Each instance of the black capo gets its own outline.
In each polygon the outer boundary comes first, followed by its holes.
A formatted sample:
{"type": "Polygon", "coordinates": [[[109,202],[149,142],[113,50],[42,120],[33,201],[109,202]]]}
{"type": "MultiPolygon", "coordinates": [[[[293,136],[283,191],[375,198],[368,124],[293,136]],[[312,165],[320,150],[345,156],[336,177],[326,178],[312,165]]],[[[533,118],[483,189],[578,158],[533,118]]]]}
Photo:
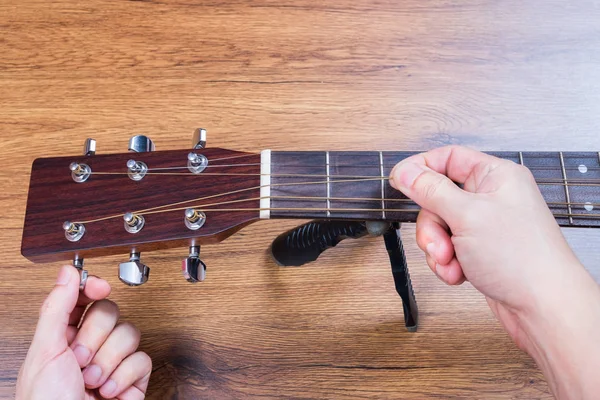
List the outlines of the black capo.
{"type": "Polygon", "coordinates": [[[408,331],[416,332],[418,323],[418,311],[400,234],[400,223],[391,223],[326,220],[315,220],[308,223],[301,225],[278,236],[271,245],[271,252],[274,259],[280,266],[300,266],[316,260],[320,254],[329,248],[334,247],[345,238],[360,238],[369,234],[383,237],[390,261],[396,290],[403,302],[405,325],[408,331]]]}

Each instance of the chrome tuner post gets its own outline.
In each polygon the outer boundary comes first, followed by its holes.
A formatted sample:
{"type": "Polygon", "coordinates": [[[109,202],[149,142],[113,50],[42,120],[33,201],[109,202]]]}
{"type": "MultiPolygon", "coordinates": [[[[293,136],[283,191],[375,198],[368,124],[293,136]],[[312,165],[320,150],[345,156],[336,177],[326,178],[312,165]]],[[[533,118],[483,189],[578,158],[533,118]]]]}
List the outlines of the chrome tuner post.
{"type": "Polygon", "coordinates": [[[143,162],[131,159],[127,161],[128,175],[132,180],[137,181],[142,180],[148,171],[147,165],[143,162]]]}
{"type": "Polygon", "coordinates": [[[73,261],[73,266],[79,271],[80,277],[80,283],[79,287],[80,291],[83,291],[87,282],[88,274],[88,270],[87,272],[84,268],[84,262],[83,258],[80,258],[76,255],[73,261]]]}
{"type": "Polygon", "coordinates": [[[96,140],[95,140],[91,138],[87,138],[84,143],[84,150],[83,154],[86,156],[91,156],[95,155],[96,151],[96,140]]]}
{"type": "Polygon", "coordinates": [[[91,176],[92,172],[91,168],[87,164],[72,162],[69,166],[71,173],[72,178],[75,182],[80,183],[84,182],[91,176]]]}
{"type": "Polygon", "coordinates": [[[138,214],[130,213],[132,212],[128,212],[123,215],[124,223],[124,227],[127,232],[131,233],[135,233],[139,232],[143,228],[145,224],[145,220],[143,216],[138,214]]]}
{"type": "Polygon", "coordinates": [[[182,271],[183,275],[188,282],[195,283],[204,281],[206,276],[206,265],[200,260],[199,256],[200,250],[200,246],[190,246],[190,252],[188,257],[182,261],[182,271]]]}
{"type": "Polygon", "coordinates": [[[206,147],[207,133],[206,129],[201,128],[197,128],[194,132],[193,137],[192,148],[195,149],[203,149],[206,147]]]}
{"type": "Polygon", "coordinates": [[[195,174],[198,174],[205,170],[208,164],[208,160],[206,156],[192,152],[188,153],[188,159],[187,166],[189,171],[195,174]]]}
{"type": "Polygon", "coordinates": [[[85,226],[80,223],[74,223],[69,221],[65,221],[62,226],[65,233],[66,239],[72,242],[76,242],[80,240],[83,236],[85,232],[85,226]]]}
{"type": "Polygon", "coordinates": [[[146,136],[142,135],[137,135],[130,138],[128,147],[129,151],[140,153],[143,152],[150,152],[155,150],[155,146],[152,140],[146,136]]]}
{"type": "Polygon", "coordinates": [[[147,282],[149,275],[150,269],[144,264],[140,261],[140,254],[134,250],[130,254],[130,260],[127,262],[119,264],[119,279],[124,283],[130,286],[139,286],[147,282]]]}
{"type": "Polygon", "coordinates": [[[204,212],[191,208],[185,210],[184,222],[187,228],[191,230],[198,230],[203,226],[206,221],[206,216],[204,212]]]}

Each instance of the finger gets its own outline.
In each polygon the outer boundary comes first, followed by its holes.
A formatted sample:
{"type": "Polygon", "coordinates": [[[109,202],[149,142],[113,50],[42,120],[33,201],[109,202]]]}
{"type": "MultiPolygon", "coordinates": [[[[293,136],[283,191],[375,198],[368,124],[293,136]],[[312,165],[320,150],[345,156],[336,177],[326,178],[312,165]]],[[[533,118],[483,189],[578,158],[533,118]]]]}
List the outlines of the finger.
{"type": "Polygon", "coordinates": [[[459,216],[463,214],[470,199],[470,194],[464,191],[457,186],[447,177],[437,172],[426,166],[422,160],[414,159],[419,162],[410,161],[410,158],[395,166],[390,177],[390,185],[401,192],[414,201],[423,208],[428,210],[438,215],[450,225],[453,225],[453,221],[459,216]]]}
{"type": "Polygon", "coordinates": [[[73,326],[68,326],[66,336],[68,345],[70,346],[76,336],[78,331],[77,327],[73,326]]]}
{"type": "Polygon", "coordinates": [[[99,388],[126,357],[135,352],[139,344],[140,338],[140,332],[133,324],[125,322],[117,325],[106,340],[93,358],[89,365],[83,370],[83,377],[87,388],[99,388]]]}
{"type": "Polygon", "coordinates": [[[79,323],[88,305],[94,301],[100,300],[106,298],[110,294],[111,288],[107,281],[104,280],[95,276],[89,276],[85,288],[83,292],[81,292],[77,301],[77,305],[71,314],[69,320],[69,325],[77,326],[79,323]]]}
{"type": "Polygon", "coordinates": [[[453,258],[448,264],[444,265],[437,263],[435,267],[438,277],[448,285],[459,285],[463,283],[466,279],[461,266],[457,259],[453,258]]]}
{"type": "Polygon", "coordinates": [[[83,292],[83,297],[90,301],[95,301],[100,300],[106,298],[110,294],[111,290],[110,284],[105,280],[95,276],[88,276],[87,282],[83,292]]]}
{"type": "Polygon", "coordinates": [[[439,173],[448,177],[453,181],[462,184],[472,175],[473,171],[484,165],[494,168],[499,165],[506,162],[506,161],[470,148],[461,146],[445,146],[409,158],[416,158],[410,161],[420,163],[439,173]]]}
{"type": "Polygon", "coordinates": [[[136,352],[123,360],[110,376],[110,378],[101,386],[99,391],[102,396],[106,398],[111,398],[116,397],[123,400],[138,399],[143,399],[147,388],[152,368],[152,363],[150,358],[145,352],[136,352]]]}
{"type": "Polygon", "coordinates": [[[454,256],[454,247],[450,237],[448,226],[439,216],[427,210],[422,209],[419,213],[416,225],[417,245],[438,263],[447,265],[454,256]]]}
{"type": "Polygon", "coordinates": [[[113,302],[105,299],[96,302],[90,306],[86,313],[80,328],[73,342],[70,346],[72,349],[81,368],[86,367],[105,341],[117,323],[119,316],[119,311],[118,306],[113,302]]]}
{"type": "Polygon", "coordinates": [[[458,187],[453,181],[464,183],[475,169],[481,170],[483,165],[488,171],[504,162],[494,157],[463,147],[451,146],[412,156],[404,160],[395,166],[390,175],[390,185],[402,192],[422,207],[431,211],[440,216],[450,224],[464,213],[472,196],[458,187]]]}
{"type": "Polygon", "coordinates": [[[54,288],[45,300],[40,311],[40,316],[32,344],[32,348],[40,348],[44,349],[45,354],[51,357],[64,350],[67,346],[67,328],[69,324],[69,317],[76,304],[79,293],[79,275],[76,269],[71,266],[63,266],[60,271],[54,288]]]}
{"type": "Polygon", "coordinates": [[[435,260],[430,256],[426,254],[426,261],[428,265],[432,271],[437,277],[436,264],[437,264],[435,260]]]}

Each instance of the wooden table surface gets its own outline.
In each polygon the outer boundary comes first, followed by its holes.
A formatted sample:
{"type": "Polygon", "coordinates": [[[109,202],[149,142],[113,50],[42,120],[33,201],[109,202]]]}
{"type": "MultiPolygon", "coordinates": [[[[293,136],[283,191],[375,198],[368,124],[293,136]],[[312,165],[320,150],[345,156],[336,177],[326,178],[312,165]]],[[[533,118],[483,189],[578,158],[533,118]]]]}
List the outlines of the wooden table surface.
{"type": "MultiPolygon", "coordinates": [[[[299,149],[360,150],[419,150],[453,142],[490,150],[600,150],[600,7],[597,1],[374,0],[339,0],[331,2],[258,0],[195,1],[191,0],[99,1],[4,0],[0,2],[0,254],[0,397],[10,398],[35,325],[40,304],[52,286],[60,264],[32,264],[19,254],[30,164],[37,157],[79,154],[85,137],[97,138],[99,153],[123,152],[131,134],[149,134],[159,150],[187,148],[194,127],[208,128],[208,146],[250,151],[299,149]]],[[[124,287],[117,279],[117,266],[127,255],[89,259],[88,270],[109,280],[124,319],[135,322],[143,332],[141,347],[154,359],[149,399],[310,398],[550,398],[547,385],[530,357],[516,349],[472,286],[447,287],[431,274],[414,242],[414,225],[403,229],[421,319],[418,333],[406,333],[384,246],[380,237],[345,242],[305,268],[278,268],[266,253],[272,238],[299,221],[266,221],[251,225],[221,244],[203,247],[202,256],[209,268],[206,282],[191,286],[180,275],[180,260],[187,255],[187,248],[143,254],[152,271],[150,282],[139,288],[124,287]]],[[[598,231],[572,230],[565,233],[588,268],[600,280],[600,235],[598,231]]]]}

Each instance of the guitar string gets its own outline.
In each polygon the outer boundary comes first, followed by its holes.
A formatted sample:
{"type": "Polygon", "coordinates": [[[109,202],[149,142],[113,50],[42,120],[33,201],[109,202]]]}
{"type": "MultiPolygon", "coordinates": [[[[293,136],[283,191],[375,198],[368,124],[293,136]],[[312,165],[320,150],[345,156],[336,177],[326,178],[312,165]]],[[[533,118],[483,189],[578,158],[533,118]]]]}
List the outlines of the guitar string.
{"type": "MultiPolygon", "coordinates": [[[[381,201],[382,199],[374,198],[352,198],[330,197],[302,196],[263,196],[244,199],[238,199],[213,203],[187,206],[162,210],[154,210],[143,213],[143,215],[148,215],[169,212],[184,210],[190,208],[206,211],[206,207],[211,207],[253,201],[259,201],[262,199],[289,200],[298,200],[321,201],[329,200],[338,201],[358,202],[367,201],[381,201]]],[[[383,199],[385,201],[390,202],[396,202],[405,203],[409,205],[419,206],[416,203],[409,199],[383,199]]],[[[556,206],[567,205],[567,203],[555,203],[551,202],[546,204],[550,206],[556,206]]],[[[403,209],[388,208],[380,210],[393,211],[404,211],[403,209]]],[[[583,206],[589,205],[596,206],[600,206],[600,204],[582,203],[577,203],[583,206]]],[[[361,210],[365,211],[369,209],[364,209],[351,209],[354,211],[361,210]]],[[[329,209],[332,211],[340,211],[343,209],[329,209]]],[[[284,210],[288,208],[276,208],[284,210]]],[[[345,211],[350,211],[349,209],[345,209],[345,211]]],[[[414,211],[419,209],[410,209],[414,211]]],[[[574,205],[574,203],[569,204],[574,205]]]]}
{"type": "MultiPolygon", "coordinates": [[[[188,208],[192,208],[199,209],[203,211],[215,211],[213,210],[205,210],[206,207],[211,207],[219,205],[224,205],[252,201],[258,201],[265,198],[283,200],[298,200],[321,201],[329,200],[354,202],[371,201],[380,201],[383,199],[375,198],[358,198],[336,197],[300,196],[264,196],[258,197],[232,200],[214,203],[196,205],[160,210],[160,208],[167,207],[167,205],[150,209],[138,211],[136,213],[146,215],[184,210],[188,208]]],[[[583,209],[587,206],[595,207],[600,205],[600,204],[584,203],[575,203],[547,202],[546,204],[551,207],[571,205],[581,205],[583,209]]],[[[384,198],[383,200],[389,202],[398,202],[418,206],[416,203],[409,199],[398,199],[384,198]]],[[[119,214],[94,220],[78,222],[81,223],[88,223],[120,217],[124,214],[119,214]]],[[[378,209],[382,211],[387,210],[391,212],[400,211],[404,211],[401,209],[378,209]]],[[[352,209],[353,212],[359,210],[366,211],[369,209],[352,209]]],[[[190,201],[180,202],[180,204],[195,201],[190,199],[190,201]]],[[[331,209],[331,211],[342,211],[342,209],[331,209]]],[[[288,208],[275,208],[281,210],[285,210],[288,208]]],[[[596,215],[594,214],[584,214],[587,215],[596,215]]],[[[348,208],[344,211],[350,211],[348,208]]],[[[311,210],[316,208],[310,208],[311,210]]]]}
{"type": "MultiPolygon", "coordinates": [[[[252,173],[206,173],[204,172],[196,174],[190,172],[184,173],[171,173],[167,172],[163,173],[156,173],[146,172],[146,175],[183,176],[192,176],[196,177],[207,176],[259,176],[282,177],[301,177],[324,178],[329,175],[317,174],[291,174],[281,173],[274,174],[252,173]]],[[[538,184],[549,185],[585,186],[600,186],[600,179],[576,179],[554,178],[543,179],[535,182],[538,184]]],[[[339,175],[331,176],[330,174],[330,178],[354,178],[358,179],[367,178],[375,178],[378,180],[389,180],[389,177],[352,175],[339,175]]],[[[92,171],[90,175],[127,175],[129,172],[96,172],[92,171]]],[[[338,182],[347,182],[347,180],[341,180],[338,182]]]]}
{"type": "MultiPolygon", "coordinates": [[[[158,209],[192,202],[205,200],[213,198],[255,190],[259,190],[264,187],[273,187],[297,185],[323,184],[328,182],[326,181],[318,181],[316,182],[303,182],[285,183],[261,185],[231,191],[197,198],[184,201],[176,202],[140,210],[133,212],[139,214],[158,209]]],[[[368,179],[356,179],[340,181],[330,181],[331,183],[342,182],[353,182],[376,181],[380,181],[382,177],[372,177],[368,179]]],[[[78,223],[87,223],[96,222],[109,219],[121,217],[124,214],[117,214],[109,216],[80,222],[78,223]]]]}
{"type": "MultiPolygon", "coordinates": [[[[136,213],[143,213],[157,209],[198,201],[242,192],[246,191],[259,189],[266,186],[287,186],[298,185],[321,184],[327,184],[327,181],[319,181],[317,182],[303,182],[283,183],[266,185],[240,189],[235,191],[227,192],[204,197],[201,197],[184,201],[172,203],[136,211],[136,213]]],[[[374,177],[366,177],[368,178],[353,179],[337,180],[329,181],[329,183],[353,182],[370,181],[380,181],[383,179],[388,179],[390,178],[374,177]]],[[[107,219],[116,218],[122,216],[120,214],[110,216],[86,221],[89,223],[107,219]]]]}
{"type": "MultiPolygon", "coordinates": [[[[255,211],[262,211],[266,210],[277,211],[298,211],[325,212],[329,210],[326,208],[307,208],[297,207],[299,208],[291,207],[284,208],[262,207],[253,207],[249,208],[229,208],[207,209],[202,209],[203,212],[232,212],[255,211]]],[[[330,212],[387,212],[392,213],[396,212],[401,213],[418,213],[421,208],[409,209],[389,209],[377,208],[373,209],[351,208],[345,209],[329,209],[330,212]]],[[[569,217],[590,219],[595,220],[600,220],[600,214],[586,214],[564,213],[553,213],[553,217],[558,217],[565,218],[569,217]]],[[[146,214],[167,212],[172,210],[158,210],[158,211],[147,213],[146,214]]],[[[180,209],[184,209],[188,207],[183,207],[180,209]]],[[[80,224],[84,222],[76,222],[80,224]]]]}
{"type": "MultiPolygon", "coordinates": [[[[315,182],[303,182],[281,183],[251,187],[223,193],[192,199],[184,201],[171,203],[160,206],[153,207],[136,211],[136,213],[143,213],[157,209],[198,201],[247,191],[252,190],[256,190],[268,186],[286,186],[299,185],[322,184],[327,184],[327,181],[319,181],[315,182]]],[[[353,182],[374,181],[388,180],[390,178],[382,177],[366,177],[368,178],[336,180],[330,180],[329,183],[353,182]]],[[[117,218],[122,216],[122,214],[117,214],[109,216],[85,221],[84,222],[88,223],[100,221],[108,219],[117,218]]],[[[539,184],[544,184],[544,182],[536,182],[539,184]]],[[[584,185],[576,185],[580,187],[584,185]]]]}
{"type": "MultiPolygon", "coordinates": [[[[277,164],[278,168],[318,168],[323,169],[325,165],[320,165],[302,164],[298,165],[290,164],[277,164]]],[[[206,165],[205,168],[231,167],[250,166],[261,166],[261,163],[248,163],[244,164],[228,164],[206,165]]],[[[369,164],[357,164],[355,165],[336,165],[335,168],[375,168],[380,169],[381,165],[369,164]]],[[[559,167],[555,168],[550,168],[542,166],[526,166],[528,169],[538,171],[559,172],[563,169],[559,167]]],[[[179,167],[161,167],[149,168],[148,171],[150,171],[188,170],[188,166],[183,166],[179,167]]],[[[570,167],[566,166],[565,169],[569,171],[579,171],[581,167],[577,166],[570,167]]],[[[586,167],[586,171],[600,171],[600,167],[590,167],[583,165],[586,167]]],[[[384,168],[392,168],[397,164],[389,165],[383,164],[384,168]]]]}
{"type": "MultiPolygon", "coordinates": [[[[509,158],[519,159],[520,152],[527,159],[551,159],[556,161],[560,152],[539,152],[535,153],[523,151],[488,152],[484,151],[484,153],[502,159],[511,159],[509,158]]],[[[599,157],[599,152],[562,152],[565,160],[576,160],[586,159],[598,161],[599,157]]],[[[259,157],[261,153],[246,153],[239,155],[209,159],[210,162],[249,157],[259,157]]],[[[400,155],[408,157],[422,153],[422,151],[383,151],[384,156],[396,156],[400,155]]],[[[311,155],[308,153],[322,153],[324,156],[325,151],[308,151],[297,153],[292,151],[280,150],[275,150],[271,149],[271,153],[282,153],[286,155],[298,154],[303,155],[311,155]]],[[[342,151],[338,151],[336,156],[341,157],[350,157],[355,158],[357,154],[351,151],[346,152],[342,151]]],[[[378,151],[362,151],[357,156],[377,156],[378,151]]],[[[191,152],[200,152],[204,149],[191,149],[191,152]]]]}

